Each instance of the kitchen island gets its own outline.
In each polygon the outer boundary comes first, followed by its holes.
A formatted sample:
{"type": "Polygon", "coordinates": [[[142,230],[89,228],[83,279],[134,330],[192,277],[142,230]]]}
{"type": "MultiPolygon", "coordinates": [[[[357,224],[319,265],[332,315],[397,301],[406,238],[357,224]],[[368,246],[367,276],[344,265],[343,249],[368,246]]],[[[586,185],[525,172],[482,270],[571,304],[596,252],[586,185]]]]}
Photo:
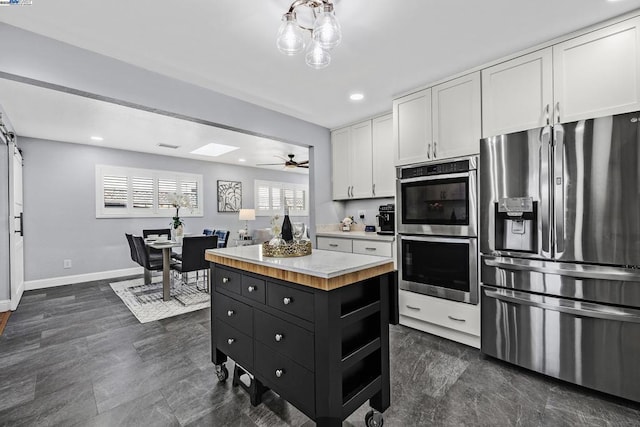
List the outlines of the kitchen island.
{"type": "Polygon", "coordinates": [[[291,403],[321,426],[337,426],[368,399],[371,407],[378,411],[367,413],[366,422],[369,426],[381,425],[381,414],[390,404],[389,351],[388,323],[389,319],[388,291],[393,272],[393,261],[381,257],[316,250],[309,256],[286,258],[263,257],[260,245],[208,250],[205,257],[211,264],[211,314],[212,362],[217,366],[219,380],[225,380],[228,374],[223,364],[229,357],[252,376],[251,403],[259,404],[262,391],[269,388],[291,403]]]}

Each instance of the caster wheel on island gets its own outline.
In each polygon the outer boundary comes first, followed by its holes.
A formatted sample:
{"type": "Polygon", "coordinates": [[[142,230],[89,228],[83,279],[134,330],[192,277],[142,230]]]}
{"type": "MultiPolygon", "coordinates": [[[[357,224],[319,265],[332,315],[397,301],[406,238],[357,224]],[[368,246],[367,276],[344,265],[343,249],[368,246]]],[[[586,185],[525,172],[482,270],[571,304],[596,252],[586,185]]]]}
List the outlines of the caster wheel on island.
{"type": "Polygon", "coordinates": [[[224,365],[220,365],[216,367],[216,374],[219,382],[224,382],[228,379],[229,375],[228,369],[224,365]]]}
{"type": "Polygon", "coordinates": [[[368,427],[382,427],[384,423],[383,417],[381,413],[371,410],[365,415],[365,425],[368,427]]]}

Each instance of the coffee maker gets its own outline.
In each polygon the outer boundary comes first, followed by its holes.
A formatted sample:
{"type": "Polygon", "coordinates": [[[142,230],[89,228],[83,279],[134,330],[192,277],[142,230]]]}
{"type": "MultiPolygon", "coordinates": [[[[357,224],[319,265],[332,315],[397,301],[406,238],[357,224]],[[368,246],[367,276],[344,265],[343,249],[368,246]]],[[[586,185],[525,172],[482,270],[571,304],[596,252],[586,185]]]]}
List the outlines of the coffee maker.
{"type": "Polygon", "coordinates": [[[380,229],[376,234],[385,235],[395,235],[395,204],[388,204],[386,205],[379,205],[379,213],[377,216],[380,229]]]}

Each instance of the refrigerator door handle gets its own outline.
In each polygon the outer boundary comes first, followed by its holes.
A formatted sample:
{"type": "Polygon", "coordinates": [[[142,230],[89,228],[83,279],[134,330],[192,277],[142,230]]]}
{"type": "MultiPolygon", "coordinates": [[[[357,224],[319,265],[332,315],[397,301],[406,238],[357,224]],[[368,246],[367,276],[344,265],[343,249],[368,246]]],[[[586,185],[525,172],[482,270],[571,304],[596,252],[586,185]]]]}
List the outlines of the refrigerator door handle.
{"type": "Polygon", "coordinates": [[[564,251],[565,236],[564,229],[564,188],[565,184],[564,179],[564,129],[562,125],[558,124],[553,126],[555,146],[554,153],[554,171],[553,176],[554,200],[553,207],[555,215],[554,221],[555,229],[555,254],[557,259],[564,251]]]}
{"type": "Polygon", "coordinates": [[[503,301],[509,303],[531,306],[554,311],[585,317],[602,319],[625,322],[640,323],[640,310],[614,307],[591,303],[563,299],[509,290],[490,288],[483,288],[484,294],[488,297],[503,301]]]}
{"type": "Polygon", "coordinates": [[[539,189],[541,200],[540,212],[542,236],[541,242],[542,246],[542,256],[548,258],[552,258],[551,249],[551,227],[550,220],[552,207],[551,202],[550,188],[549,183],[551,179],[550,175],[551,149],[551,137],[552,127],[546,126],[541,130],[540,163],[539,189]]]}

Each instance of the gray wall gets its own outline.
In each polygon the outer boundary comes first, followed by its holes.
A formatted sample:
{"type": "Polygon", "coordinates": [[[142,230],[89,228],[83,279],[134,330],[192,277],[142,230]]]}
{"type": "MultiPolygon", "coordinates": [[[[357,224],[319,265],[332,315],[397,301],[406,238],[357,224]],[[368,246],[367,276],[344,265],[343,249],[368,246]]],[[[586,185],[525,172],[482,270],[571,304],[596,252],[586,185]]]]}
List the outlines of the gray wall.
{"type": "Polygon", "coordinates": [[[0,301],[10,299],[9,252],[9,197],[8,188],[9,184],[8,167],[8,148],[5,144],[0,143],[0,226],[0,301]]]}
{"type": "MultiPolygon", "coordinates": [[[[331,199],[330,172],[330,135],[328,129],[190,84],[180,81],[57,41],[0,22],[0,39],[12,41],[3,45],[3,53],[0,57],[0,77],[19,79],[34,79],[45,83],[63,86],[101,96],[200,119],[297,144],[312,147],[310,151],[311,171],[310,181],[311,227],[318,223],[331,223],[338,220],[337,206],[331,199]]],[[[39,278],[27,266],[27,281],[39,278]]],[[[63,237],[56,229],[47,231],[58,237],[63,237]]],[[[0,282],[0,295],[6,292],[0,282]]],[[[69,227],[64,224],[56,224],[56,227],[69,227]]],[[[25,216],[29,214],[25,205],[25,216]]],[[[27,263],[38,262],[27,259],[27,263]]]]}
{"type": "MultiPolygon", "coordinates": [[[[231,237],[237,236],[237,230],[243,227],[245,223],[238,220],[238,213],[217,213],[216,180],[242,181],[243,207],[254,208],[254,179],[288,182],[303,184],[309,183],[307,175],[178,158],[38,139],[21,138],[19,145],[23,151],[24,161],[25,258],[25,281],[129,268],[137,266],[131,261],[124,233],[142,234],[142,228],[169,228],[170,218],[96,218],[95,205],[95,164],[102,164],[203,174],[204,217],[185,217],[185,231],[200,234],[205,227],[231,230],[231,237]],[[63,259],[72,259],[72,269],[63,269],[63,259]]],[[[249,224],[250,229],[269,227],[269,217],[259,217],[249,224]]],[[[307,222],[309,218],[301,217],[300,221],[307,222]]]]}

